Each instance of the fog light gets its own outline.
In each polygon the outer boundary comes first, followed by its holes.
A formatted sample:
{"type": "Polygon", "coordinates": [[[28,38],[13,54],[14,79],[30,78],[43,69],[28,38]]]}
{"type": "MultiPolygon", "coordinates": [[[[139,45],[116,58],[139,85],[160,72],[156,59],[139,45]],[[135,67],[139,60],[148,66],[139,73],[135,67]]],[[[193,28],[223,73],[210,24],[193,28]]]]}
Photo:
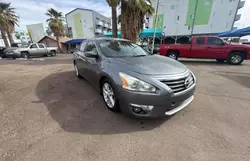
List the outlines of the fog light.
{"type": "Polygon", "coordinates": [[[135,104],[131,104],[132,107],[137,108],[135,107],[140,108],[145,111],[151,111],[154,107],[155,106],[147,105],[141,105],[135,104]]]}
{"type": "Polygon", "coordinates": [[[142,109],[138,107],[134,107],[132,108],[133,112],[138,113],[139,113],[143,110],[142,109]]]}

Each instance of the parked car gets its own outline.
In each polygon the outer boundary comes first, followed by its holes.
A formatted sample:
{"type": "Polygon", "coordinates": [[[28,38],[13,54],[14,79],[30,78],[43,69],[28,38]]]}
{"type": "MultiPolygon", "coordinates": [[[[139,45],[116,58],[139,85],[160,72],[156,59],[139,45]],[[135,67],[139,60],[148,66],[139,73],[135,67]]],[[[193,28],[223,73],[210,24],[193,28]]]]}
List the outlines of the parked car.
{"type": "Polygon", "coordinates": [[[79,50],[75,51],[73,55],[73,62],[76,75],[79,78],[85,78],[99,90],[108,109],[112,111],[121,111],[130,116],[139,117],[152,117],[152,118],[172,115],[181,110],[185,107],[194,99],[194,95],[196,83],[196,79],[193,73],[183,64],[175,60],[157,55],[151,55],[145,50],[138,45],[124,39],[104,38],[87,39],[81,44],[79,50]]]}
{"type": "Polygon", "coordinates": [[[5,56],[4,52],[6,49],[6,47],[0,47],[0,58],[4,58],[5,56]]]}
{"type": "Polygon", "coordinates": [[[245,59],[250,59],[250,47],[246,45],[234,44],[230,44],[225,42],[221,39],[219,37],[211,36],[195,36],[191,39],[189,44],[164,44],[160,45],[160,47],[159,51],[160,55],[167,56],[171,58],[176,60],[180,57],[189,58],[213,59],[215,59],[219,62],[223,62],[227,61],[229,64],[238,65],[242,63],[245,59]]]}
{"type": "Polygon", "coordinates": [[[250,45],[250,42],[243,42],[242,44],[246,45],[250,45]]]}
{"type": "Polygon", "coordinates": [[[10,57],[14,59],[17,58],[27,58],[35,56],[46,56],[51,55],[49,56],[54,56],[56,55],[57,47],[47,47],[43,44],[41,43],[37,43],[39,44],[24,44],[21,46],[17,48],[14,48],[6,49],[5,52],[6,57],[10,57]]]}

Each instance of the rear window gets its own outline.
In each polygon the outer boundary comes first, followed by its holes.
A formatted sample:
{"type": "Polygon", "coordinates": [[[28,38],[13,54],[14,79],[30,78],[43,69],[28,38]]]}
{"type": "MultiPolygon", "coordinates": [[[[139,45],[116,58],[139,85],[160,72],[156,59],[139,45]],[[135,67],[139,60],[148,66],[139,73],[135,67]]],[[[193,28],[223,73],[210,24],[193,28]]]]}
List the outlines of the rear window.
{"type": "Polygon", "coordinates": [[[203,37],[198,37],[196,40],[196,44],[199,45],[204,45],[205,43],[205,38],[203,37]]]}

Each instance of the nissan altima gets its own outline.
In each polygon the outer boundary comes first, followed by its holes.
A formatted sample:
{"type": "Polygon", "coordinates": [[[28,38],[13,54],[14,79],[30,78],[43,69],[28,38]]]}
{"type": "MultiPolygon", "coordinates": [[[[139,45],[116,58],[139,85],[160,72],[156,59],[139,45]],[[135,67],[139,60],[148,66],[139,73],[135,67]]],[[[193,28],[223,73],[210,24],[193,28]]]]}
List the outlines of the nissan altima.
{"type": "Polygon", "coordinates": [[[99,91],[108,109],[115,112],[121,111],[130,116],[154,118],[172,115],[181,110],[191,103],[194,98],[196,79],[192,71],[188,69],[185,65],[175,60],[158,55],[151,55],[145,50],[136,44],[124,39],[104,38],[97,38],[93,39],[87,39],[81,44],[78,50],[73,53],[73,63],[76,76],[79,78],[83,77],[96,87],[99,91]]]}

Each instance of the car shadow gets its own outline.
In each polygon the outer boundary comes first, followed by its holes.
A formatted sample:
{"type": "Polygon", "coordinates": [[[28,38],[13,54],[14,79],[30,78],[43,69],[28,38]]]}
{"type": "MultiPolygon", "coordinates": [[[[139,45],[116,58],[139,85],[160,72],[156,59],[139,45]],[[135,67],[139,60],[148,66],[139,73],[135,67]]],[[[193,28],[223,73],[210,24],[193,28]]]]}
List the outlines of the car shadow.
{"type": "Polygon", "coordinates": [[[224,77],[237,83],[247,88],[250,88],[250,74],[248,73],[232,72],[212,72],[220,76],[224,77]]]}
{"type": "Polygon", "coordinates": [[[50,75],[41,80],[37,86],[36,93],[41,102],[48,108],[48,112],[55,121],[59,123],[60,127],[66,131],[71,132],[85,133],[92,134],[104,134],[127,133],[131,132],[151,130],[158,127],[163,123],[170,117],[165,118],[150,120],[145,120],[133,119],[128,117],[121,113],[114,113],[108,110],[103,102],[102,98],[99,93],[97,89],[91,85],[85,80],[76,78],[76,77],[73,71],[68,72],[63,72],[50,75]]]}

